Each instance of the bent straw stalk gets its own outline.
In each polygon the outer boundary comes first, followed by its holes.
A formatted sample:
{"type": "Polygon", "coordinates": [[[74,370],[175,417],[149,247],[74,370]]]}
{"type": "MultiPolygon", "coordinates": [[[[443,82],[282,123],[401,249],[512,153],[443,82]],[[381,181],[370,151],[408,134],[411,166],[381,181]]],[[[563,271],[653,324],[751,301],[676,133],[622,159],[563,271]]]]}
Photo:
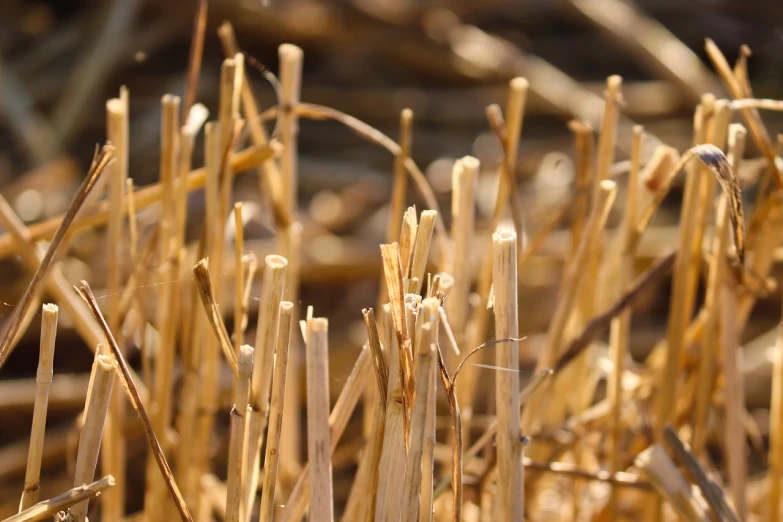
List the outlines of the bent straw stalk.
{"type": "Polygon", "coordinates": [[[40,488],[40,481],[41,461],[44,441],[49,391],[53,375],[53,361],[58,315],[58,307],[53,304],[44,304],[42,308],[42,317],[39,359],[36,381],[35,403],[33,413],[33,417],[23,492],[20,504],[19,511],[21,512],[33,506],[38,500],[40,488]]]}

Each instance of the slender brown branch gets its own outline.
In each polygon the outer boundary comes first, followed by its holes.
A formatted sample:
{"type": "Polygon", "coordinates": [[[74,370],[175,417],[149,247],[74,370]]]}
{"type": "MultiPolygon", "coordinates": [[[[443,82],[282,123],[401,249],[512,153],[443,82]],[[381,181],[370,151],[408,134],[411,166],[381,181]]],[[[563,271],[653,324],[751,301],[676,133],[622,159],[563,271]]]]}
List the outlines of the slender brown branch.
{"type": "Polygon", "coordinates": [[[153,429],[152,424],[130,374],[129,368],[121,351],[100,310],[93,294],[87,282],[83,280],[78,290],[81,296],[87,304],[103,331],[115,360],[120,379],[127,394],[133,406],[141,420],[152,452],[169,491],[173,498],[182,519],[187,522],[193,522],[193,519],[176,483],[157,437],[153,429]]]}
{"type": "Polygon", "coordinates": [[[605,312],[594,317],[585,327],[580,335],[570,341],[566,349],[554,366],[555,373],[559,372],[574,360],[582,351],[588,347],[593,340],[608,329],[612,319],[628,306],[632,305],[644,290],[664,276],[673,266],[675,258],[675,253],[670,253],[661,259],[638,277],[624,294],[605,312]]]}
{"type": "Polygon", "coordinates": [[[33,303],[39,287],[50,266],[59,246],[76,215],[105,169],[113,159],[114,146],[107,142],[100,150],[96,147],[96,152],[89,170],[47,248],[46,252],[22,298],[16,307],[0,344],[0,369],[4,364],[12,350],[13,342],[30,307],[33,303]]]}
{"type": "Polygon", "coordinates": [[[463,437],[462,420],[453,378],[450,376],[444,360],[442,351],[438,345],[437,350],[437,360],[441,381],[447,394],[452,426],[452,430],[454,438],[452,454],[452,460],[451,481],[453,492],[452,505],[453,513],[452,520],[455,522],[460,522],[462,518],[463,483],[463,437]]]}

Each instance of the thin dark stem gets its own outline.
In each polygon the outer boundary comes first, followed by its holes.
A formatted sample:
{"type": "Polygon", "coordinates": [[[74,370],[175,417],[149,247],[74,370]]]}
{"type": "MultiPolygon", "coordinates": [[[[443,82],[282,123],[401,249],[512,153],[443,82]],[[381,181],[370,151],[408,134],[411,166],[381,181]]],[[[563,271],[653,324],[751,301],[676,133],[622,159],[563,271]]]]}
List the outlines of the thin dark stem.
{"type": "Polygon", "coordinates": [[[596,338],[607,330],[613,318],[620,314],[625,308],[632,305],[643,291],[664,276],[673,266],[675,258],[675,253],[670,253],[657,262],[636,279],[628,290],[605,312],[596,316],[586,325],[581,334],[570,342],[566,350],[554,366],[554,372],[558,373],[575,359],[596,338]]]}
{"type": "Polygon", "coordinates": [[[447,394],[454,435],[454,444],[452,454],[452,473],[451,477],[453,493],[453,522],[461,522],[462,518],[463,476],[463,450],[462,421],[453,378],[449,374],[439,345],[437,348],[439,373],[442,383],[447,394]]]}
{"type": "Polygon", "coordinates": [[[193,522],[192,516],[178,487],[168,464],[143,403],[133,382],[126,362],[113,335],[100,310],[93,294],[87,282],[82,280],[78,291],[88,306],[101,327],[114,357],[119,376],[125,390],[133,406],[140,418],[152,452],[167,486],[183,521],[188,522],[193,522]]]}
{"type": "Polygon", "coordinates": [[[13,349],[14,340],[30,307],[33,302],[41,283],[49,268],[60,244],[81,207],[103,172],[113,159],[114,146],[107,142],[100,150],[96,146],[96,151],[91,166],[47,248],[46,252],[37,269],[21,300],[15,309],[0,345],[0,369],[3,366],[13,349]]]}
{"type": "Polygon", "coordinates": [[[462,360],[459,364],[453,376],[452,380],[455,386],[459,373],[463,366],[471,356],[483,349],[487,347],[506,342],[519,342],[527,339],[527,336],[519,338],[511,338],[495,339],[489,340],[483,343],[469,352],[462,360]]]}

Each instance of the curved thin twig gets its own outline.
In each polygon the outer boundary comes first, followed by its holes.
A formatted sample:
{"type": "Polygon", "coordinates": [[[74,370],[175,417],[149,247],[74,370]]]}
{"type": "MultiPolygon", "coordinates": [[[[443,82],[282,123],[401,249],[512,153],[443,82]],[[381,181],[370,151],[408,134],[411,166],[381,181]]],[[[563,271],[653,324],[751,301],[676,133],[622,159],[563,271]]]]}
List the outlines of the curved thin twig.
{"type": "Polygon", "coordinates": [[[473,349],[462,359],[454,373],[452,380],[453,385],[456,385],[457,378],[463,366],[470,357],[481,350],[487,347],[506,342],[520,342],[528,338],[526,336],[519,338],[512,338],[492,339],[485,342],[473,349]]]}

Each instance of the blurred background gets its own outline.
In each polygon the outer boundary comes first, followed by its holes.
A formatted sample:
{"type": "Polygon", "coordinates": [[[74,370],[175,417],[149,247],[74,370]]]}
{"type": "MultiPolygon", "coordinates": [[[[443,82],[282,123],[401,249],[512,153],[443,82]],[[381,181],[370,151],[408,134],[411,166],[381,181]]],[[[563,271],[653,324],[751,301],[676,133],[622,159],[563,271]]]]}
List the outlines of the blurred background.
{"type": "MultiPolygon", "coordinates": [[[[646,126],[644,161],[662,141],[682,151],[691,145],[693,110],[703,92],[726,96],[703,51],[705,38],[712,38],[733,64],[743,43],[751,47],[750,74],[756,97],[780,98],[783,81],[783,5],[778,1],[682,0],[489,0],[477,1],[352,0],[225,0],[210,2],[197,99],[216,115],[220,64],[224,56],[216,30],[225,19],[233,24],[240,47],[248,54],[248,73],[256,99],[263,108],[276,104],[274,91],[258,69],[277,70],[277,46],[288,41],[305,49],[302,100],[340,109],[397,139],[401,109],[414,109],[413,157],[431,182],[444,210],[449,208],[453,159],[470,154],[483,162],[477,203],[479,231],[491,213],[502,153],[484,115],[487,104],[505,104],[509,79],[526,76],[530,87],[516,173],[523,199],[526,232],[532,234],[569,202],[573,192],[573,138],[566,123],[576,117],[599,130],[607,75],[622,75],[624,104],[615,159],[621,185],[633,122],[646,126]]],[[[62,214],[88,165],[96,143],[105,141],[105,102],[126,85],[130,93],[130,174],[138,187],[158,180],[161,95],[168,93],[184,96],[186,71],[197,2],[123,0],[54,2],[5,0],[0,5],[0,190],[27,223],[62,214]]],[[[364,338],[360,308],[374,305],[381,260],[377,249],[385,234],[393,157],[335,122],[300,122],[300,201],[305,227],[302,302],[330,318],[334,381],[344,378],[364,338]]],[[[532,337],[545,330],[553,306],[569,236],[555,233],[521,275],[524,316],[521,330],[532,337]]],[[[0,479],[20,482],[31,404],[0,390],[0,479]]],[[[105,283],[102,230],[80,233],[62,266],[70,282],[87,278],[96,290],[105,283]]],[[[245,238],[259,257],[271,250],[271,220],[254,174],[238,178],[235,196],[250,208],[245,238]]],[[[662,335],[669,301],[665,284],[642,299],[634,317],[633,354],[641,358],[662,335]]],[[[674,191],[639,254],[642,266],[676,241],[679,191],[674,191]]],[[[88,372],[92,358],[61,314],[55,373],[88,372]]],[[[0,271],[0,318],[9,316],[30,278],[14,259],[4,259],[0,271]]],[[[0,379],[33,377],[37,358],[38,323],[34,320],[27,335],[0,375],[0,379]]],[[[83,405],[84,388],[63,386],[59,395],[53,393],[49,425],[66,432],[83,405]]],[[[774,326],[779,319],[779,296],[763,298],[746,332],[750,339],[774,326]]],[[[196,191],[189,202],[190,238],[199,237],[204,197],[196,191]]],[[[758,381],[759,394],[748,399],[766,409],[768,381],[758,381]]],[[[765,112],[764,118],[772,135],[782,130],[780,118],[765,112]]],[[[155,209],[139,214],[141,227],[155,223],[155,209]]],[[[195,147],[194,166],[202,165],[201,139],[195,147]]],[[[421,199],[409,187],[409,202],[423,208],[421,199]]],[[[749,141],[748,157],[759,156],[749,141]]]]}

